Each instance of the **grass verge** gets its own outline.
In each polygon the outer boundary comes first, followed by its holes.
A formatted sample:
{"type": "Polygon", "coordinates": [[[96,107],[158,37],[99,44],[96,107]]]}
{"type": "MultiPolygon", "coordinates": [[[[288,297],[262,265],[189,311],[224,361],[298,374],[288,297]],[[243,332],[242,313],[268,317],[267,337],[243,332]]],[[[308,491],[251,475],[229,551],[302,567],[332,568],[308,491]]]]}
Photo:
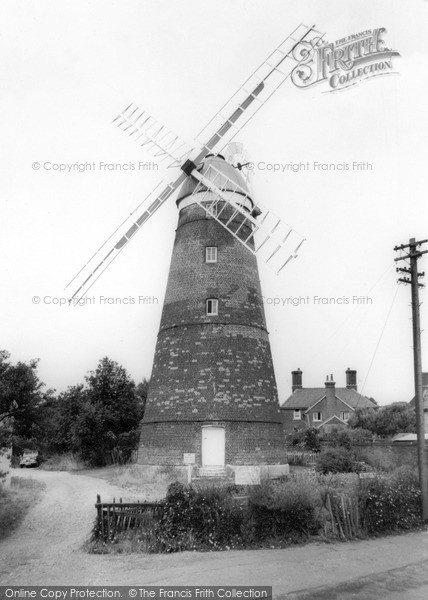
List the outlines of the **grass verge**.
{"type": "Polygon", "coordinates": [[[40,469],[48,471],[78,471],[82,470],[86,468],[84,462],[75,455],[71,453],[61,454],[54,455],[50,457],[40,465],[40,469]]]}
{"type": "Polygon", "coordinates": [[[0,486],[0,540],[11,534],[19,526],[30,509],[41,497],[45,488],[44,483],[32,481],[31,486],[20,487],[16,488],[5,488],[0,486]]]}

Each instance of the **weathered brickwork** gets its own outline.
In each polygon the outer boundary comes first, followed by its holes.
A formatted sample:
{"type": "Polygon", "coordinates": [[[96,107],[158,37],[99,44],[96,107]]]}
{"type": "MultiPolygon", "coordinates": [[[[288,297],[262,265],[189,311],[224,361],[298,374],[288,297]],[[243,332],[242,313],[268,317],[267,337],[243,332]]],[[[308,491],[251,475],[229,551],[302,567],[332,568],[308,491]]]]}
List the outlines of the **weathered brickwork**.
{"type": "Polygon", "coordinates": [[[193,205],[180,211],[179,226],[177,230],[161,322],[160,330],[186,323],[211,323],[216,322],[239,323],[265,328],[265,321],[256,261],[254,256],[215,220],[206,218],[206,213],[199,207],[193,205]],[[219,316],[206,317],[205,302],[207,298],[219,298],[219,316]],[[205,263],[205,250],[208,245],[218,247],[218,263],[205,263]],[[186,222],[186,215],[189,211],[193,213],[193,219],[186,222]]]}
{"type": "MultiPolygon", "coordinates": [[[[226,461],[236,464],[256,464],[275,461],[280,448],[281,420],[269,341],[266,327],[256,257],[196,204],[185,202],[180,211],[166,293],[157,343],[148,399],[143,424],[139,460],[140,464],[181,464],[185,452],[194,452],[201,459],[201,423],[226,422],[226,461]],[[206,299],[218,299],[218,314],[207,316],[206,299]],[[206,262],[206,249],[209,245],[217,248],[217,263],[206,262]]],[[[247,238],[251,231],[245,224],[239,234],[247,238]]]]}
{"type": "Polygon", "coordinates": [[[202,465],[202,427],[208,425],[220,426],[225,428],[226,451],[225,463],[229,465],[264,464],[280,464],[286,462],[284,451],[282,428],[280,424],[272,423],[233,422],[217,421],[208,421],[204,422],[175,422],[143,423],[140,446],[138,456],[138,463],[146,465],[183,465],[183,454],[188,453],[195,453],[196,464],[202,465]]]}
{"type": "Polygon", "coordinates": [[[203,419],[253,420],[260,421],[272,420],[280,422],[276,388],[269,345],[266,332],[253,327],[205,324],[171,328],[160,332],[157,344],[149,398],[144,421],[203,419]],[[233,334],[238,327],[242,331],[233,334]]]}
{"type": "Polygon", "coordinates": [[[194,422],[185,422],[181,423],[171,422],[147,423],[143,420],[142,430],[138,455],[138,463],[145,465],[179,465],[183,464],[183,453],[195,453],[197,464],[200,464],[201,458],[201,439],[198,444],[198,438],[202,435],[200,423],[194,422]]]}

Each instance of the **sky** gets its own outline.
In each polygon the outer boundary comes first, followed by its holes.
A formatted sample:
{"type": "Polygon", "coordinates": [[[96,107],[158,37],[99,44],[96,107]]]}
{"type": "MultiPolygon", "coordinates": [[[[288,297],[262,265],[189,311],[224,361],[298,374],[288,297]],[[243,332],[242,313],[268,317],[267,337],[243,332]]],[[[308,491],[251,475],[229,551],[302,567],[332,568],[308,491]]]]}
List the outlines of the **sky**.
{"type": "MultiPolygon", "coordinates": [[[[428,7],[426,0],[280,1],[245,0],[208,2],[161,0],[92,0],[57,1],[3,0],[0,8],[1,114],[1,177],[0,306],[2,318],[0,347],[9,351],[13,362],[40,358],[39,373],[46,386],[61,391],[80,382],[104,355],[122,364],[136,381],[150,377],[177,218],[175,202],[171,199],[152,218],[89,292],[96,302],[78,307],[59,303],[70,296],[65,287],[93,253],[161,178],[174,176],[159,163],[146,169],[127,170],[126,165],[157,161],[110,124],[114,117],[132,101],[190,142],[249,75],[298,24],[316,25],[329,42],[382,26],[385,45],[401,54],[393,59],[393,74],[369,79],[331,94],[326,83],[302,89],[287,80],[238,136],[255,166],[252,178],[254,195],[306,238],[298,256],[277,276],[262,262],[259,266],[280,401],[284,401],[291,392],[291,370],[301,368],[304,386],[321,387],[329,373],[343,387],[347,367],[357,370],[358,389],[382,404],[410,399],[414,396],[410,288],[396,283],[393,246],[428,237],[427,170],[428,119],[426,110],[428,7]],[[371,163],[371,170],[314,170],[313,162],[332,164],[371,163]],[[309,171],[274,171],[265,166],[291,163],[310,163],[309,171]],[[57,165],[96,164],[94,169],[58,171],[57,165]],[[307,302],[293,305],[286,299],[303,297],[307,302]],[[122,303],[102,301],[100,297],[122,299],[122,303]],[[354,302],[354,296],[371,299],[363,304],[354,302]],[[100,163],[125,166],[121,169],[102,167],[100,163]],[[314,297],[337,300],[323,304],[314,297]]],[[[428,370],[427,332],[422,333],[423,370],[428,370]]],[[[422,330],[426,325],[426,290],[421,291],[422,330]]],[[[428,257],[420,259],[420,271],[428,270],[428,257]]]]}

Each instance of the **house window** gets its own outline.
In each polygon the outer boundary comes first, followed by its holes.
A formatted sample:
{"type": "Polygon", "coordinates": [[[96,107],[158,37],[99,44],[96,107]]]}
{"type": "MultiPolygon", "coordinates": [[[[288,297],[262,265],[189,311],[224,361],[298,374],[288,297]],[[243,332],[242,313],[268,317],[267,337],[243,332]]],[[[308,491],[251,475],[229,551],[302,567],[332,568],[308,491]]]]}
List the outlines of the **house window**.
{"type": "Polygon", "coordinates": [[[209,316],[214,316],[218,315],[218,299],[207,299],[206,302],[206,315],[209,316]]]}
{"type": "Polygon", "coordinates": [[[314,422],[318,422],[322,421],[322,413],[320,412],[314,412],[313,415],[313,420],[314,422]]]}
{"type": "Polygon", "coordinates": [[[206,247],[206,263],[216,263],[217,261],[217,247],[206,247]]]}
{"type": "Polygon", "coordinates": [[[297,409],[294,409],[293,414],[293,420],[300,420],[301,418],[301,410],[297,409]]]}
{"type": "Polygon", "coordinates": [[[350,417],[350,413],[348,412],[342,412],[341,415],[342,420],[346,422],[348,421],[350,417]]]}

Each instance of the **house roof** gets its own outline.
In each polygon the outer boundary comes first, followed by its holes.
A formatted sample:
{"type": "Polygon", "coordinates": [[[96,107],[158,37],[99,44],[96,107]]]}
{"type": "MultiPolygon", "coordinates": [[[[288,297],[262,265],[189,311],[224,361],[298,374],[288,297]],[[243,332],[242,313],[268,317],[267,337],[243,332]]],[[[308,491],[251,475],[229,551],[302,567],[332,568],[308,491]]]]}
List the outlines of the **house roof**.
{"type": "MultiPolygon", "coordinates": [[[[392,438],[392,442],[402,442],[417,441],[417,434],[415,433],[400,433],[402,434],[398,434],[392,438]]],[[[425,440],[428,441],[428,433],[425,433],[425,440]]]]}
{"type": "Polygon", "coordinates": [[[323,422],[317,427],[319,428],[323,427],[323,426],[332,422],[338,422],[342,424],[347,425],[346,421],[345,421],[337,416],[338,415],[333,415],[328,419],[323,422]]]}
{"type": "MultiPolygon", "coordinates": [[[[428,404],[428,388],[424,388],[422,398],[424,405],[428,404]]],[[[414,396],[410,402],[409,401],[410,406],[415,407],[416,405],[416,399],[414,396]]]]}
{"type": "MultiPolygon", "coordinates": [[[[282,409],[308,409],[325,396],[326,390],[324,386],[319,388],[303,388],[295,390],[291,396],[279,407],[282,409]]],[[[353,389],[336,387],[335,392],[336,397],[345,402],[352,408],[372,408],[376,407],[375,403],[365,396],[353,389]]]]}

